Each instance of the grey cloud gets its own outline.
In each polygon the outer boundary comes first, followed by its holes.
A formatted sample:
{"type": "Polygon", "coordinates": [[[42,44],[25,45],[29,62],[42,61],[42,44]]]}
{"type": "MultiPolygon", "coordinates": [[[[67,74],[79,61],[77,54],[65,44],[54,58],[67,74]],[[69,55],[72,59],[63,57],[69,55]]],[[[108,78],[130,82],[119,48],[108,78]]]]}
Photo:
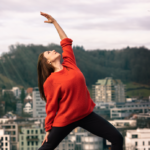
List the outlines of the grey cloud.
{"type": "MultiPolygon", "coordinates": [[[[113,0],[110,2],[94,2],[91,4],[82,3],[82,1],[75,3],[69,0],[64,0],[62,1],[58,0],[54,0],[48,1],[50,0],[36,1],[36,2],[32,0],[31,1],[27,0],[26,2],[18,1],[20,2],[13,2],[13,0],[1,0],[0,11],[1,16],[5,15],[8,17],[12,17],[11,14],[7,13],[8,12],[28,13],[33,12],[43,11],[44,12],[51,13],[51,15],[56,14],[57,14],[57,19],[64,21],[64,14],[65,16],[67,12],[68,14],[72,12],[79,14],[81,13],[87,15],[82,19],[90,19],[91,17],[95,18],[106,17],[111,17],[115,16],[119,14],[119,12],[116,13],[116,9],[117,10],[125,9],[129,4],[133,3],[131,0],[113,0]],[[60,13],[60,17],[59,15],[60,13]]],[[[72,18],[70,17],[69,19],[65,19],[67,21],[71,21],[71,19],[79,19],[77,18],[72,18]]],[[[147,3],[150,1],[146,0],[143,0],[142,3],[147,3]]],[[[141,0],[135,0],[134,3],[136,3],[141,2],[141,0]]],[[[32,19],[26,19],[27,22],[31,20],[32,19]]],[[[103,24],[100,25],[103,26],[103,24]]],[[[22,20],[24,19],[23,17],[22,20]]]]}
{"type": "Polygon", "coordinates": [[[68,28],[72,28],[80,30],[94,29],[103,30],[150,30],[150,17],[146,16],[148,17],[134,18],[125,18],[122,22],[122,20],[113,21],[98,23],[92,23],[88,22],[87,24],[87,22],[82,24],[77,24],[70,26],[72,27],[68,26],[68,28]]]}
{"type": "MultiPolygon", "coordinates": [[[[72,1],[66,0],[61,1],[59,0],[54,0],[48,1],[50,0],[36,1],[36,2],[32,0],[30,1],[28,0],[24,2],[21,1],[17,2],[13,2],[13,0],[1,0],[0,11],[1,12],[5,11],[18,12],[30,12],[41,11],[56,12],[60,13],[72,11],[79,13],[82,12],[88,14],[95,14],[99,13],[99,15],[106,15],[113,12],[113,10],[125,8],[124,7],[128,4],[132,2],[128,0],[111,0],[113,1],[108,3],[104,2],[93,2],[93,3],[89,5],[89,4],[82,3],[82,1],[76,3],[72,3],[72,1]],[[42,9],[44,10],[41,10],[42,9]]],[[[136,0],[133,2],[138,2],[141,0],[136,0]]],[[[143,1],[144,3],[144,0],[143,1]]]]}

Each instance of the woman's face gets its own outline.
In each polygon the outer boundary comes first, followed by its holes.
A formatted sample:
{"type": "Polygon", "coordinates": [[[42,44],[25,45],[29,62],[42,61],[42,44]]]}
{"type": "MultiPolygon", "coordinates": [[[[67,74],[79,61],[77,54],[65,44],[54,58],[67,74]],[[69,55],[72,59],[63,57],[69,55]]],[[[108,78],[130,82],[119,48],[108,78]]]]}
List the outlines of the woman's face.
{"type": "Polygon", "coordinates": [[[61,54],[57,52],[54,50],[50,51],[45,51],[43,54],[46,59],[47,59],[48,63],[52,62],[56,60],[58,57],[60,59],[61,58],[61,54]]]}

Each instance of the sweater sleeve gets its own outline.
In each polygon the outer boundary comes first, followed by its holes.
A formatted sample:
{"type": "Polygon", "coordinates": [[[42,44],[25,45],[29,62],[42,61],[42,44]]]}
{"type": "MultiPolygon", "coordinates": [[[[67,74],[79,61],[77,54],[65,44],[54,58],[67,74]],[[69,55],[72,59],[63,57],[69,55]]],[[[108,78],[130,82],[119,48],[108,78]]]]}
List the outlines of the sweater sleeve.
{"type": "Polygon", "coordinates": [[[65,64],[67,66],[72,65],[76,65],[76,62],[73,50],[72,48],[72,44],[73,40],[69,38],[65,38],[61,40],[60,44],[62,48],[63,52],[62,55],[64,62],[63,60],[63,64],[65,64]]]}
{"type": "Polygon", "coordinates": [[[55,118],[56,113],[58,110],[58,94],[59,96],[58,91],[59,89],[56,87],[49,84],[45,84],[47,85],[44,87],[44,92],[46,99],[47,100],[46,105],[45,107],[47,116],[46,115],[45,122],[45,127],[44,127],[46,132],[50,130],[51,130],[54,118],[55,118]]]}

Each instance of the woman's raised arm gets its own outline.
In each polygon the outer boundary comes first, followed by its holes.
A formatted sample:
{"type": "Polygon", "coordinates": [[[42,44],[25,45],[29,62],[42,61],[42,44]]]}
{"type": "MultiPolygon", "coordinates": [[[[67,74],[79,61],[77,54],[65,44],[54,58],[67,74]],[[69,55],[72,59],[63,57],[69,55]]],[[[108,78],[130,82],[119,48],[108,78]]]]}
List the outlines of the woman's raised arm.
{"type": "Polygon", "coordinates": [[[63,30],[57,22],[51,15],[41,12],[41,15],[47,18],[48,20],[43,22],[48,23],[53,23],[59,35],[61,40],[65,38],[68,38],[64,31],[63,30]]]}

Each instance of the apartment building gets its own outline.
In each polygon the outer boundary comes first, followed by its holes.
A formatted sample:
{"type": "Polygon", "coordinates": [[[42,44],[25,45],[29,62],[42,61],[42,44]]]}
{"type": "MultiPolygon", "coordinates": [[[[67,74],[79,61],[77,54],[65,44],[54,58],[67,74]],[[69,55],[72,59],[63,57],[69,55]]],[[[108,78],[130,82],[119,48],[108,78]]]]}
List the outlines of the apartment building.
{"type": "Polygon", "coordinates": [[[127,117],[132,114],[137,113],[135,114],[142,113],[146,113],[150,111],[150,103],[146,102],[140,102],[136,103],[129,103],[117,104],[116,107],[110,109],[110,118],[115,119],[125,119],[123,118],[127,117]]]}
{"type": "Polygon", "coordinates": [[[150,129],[146,128],[140,129],[139,128],[135,130],[127,130],[125,140],[125,144],[126,148],[130,148],[131,150],[131,148],[135,150],[150,150],[150,129]]]}
{"type": "Polygon", "coordinates": [[[15,150],[18,149],[18,124],[16,123],[12,120],[7,120],[9,121],[5,121],[3,124],[1,121],[0,125],[0,129],[5,129],[5,134],[9,135],[10,137],[10,141],[9,139],[11,146],[11,150],[15,150]]]}
{"type": "Polygon", "coordinates": [[[22,113],[22,109],[23,105],[21,101],[19,99],[16,103],[16,114],[21,115],[22,113]]]}
{"type": "Polygon", "coordinates": [[[46,117],[45,105],[46,105],[45,101],[44,101],[41,99],[38,87],[34,87],[36,88],[33,88],[32,96],[33,100],[33,117],[46,117]]]}
{"type": "Polygon", "coordinates": [[[75,149],[73,150],[99,150],[103,149],[103,138],[97,136],[91,133],[86,131],[80,130],[82,128],[78,128],[78,131],[80,132],[75,132],[73,133],[68,136],[68,139],[74,143],[75,143],[75,149]]]}
{"type": "Polygon", "coordinates": [[[105,79],[101,79],[100,81],[100,79],[94,84],[96,85],[92,85],[92,99],[96,102],[125,102],[125,87],[124,89],[125,85],[120,81],[122,80],[116,79],[112,79],[112,77],[106,77],[105,79]]]}
{"type": "Polygon", "coordinates": [[[0,150],[10,150],[10,135],[6,134],[5,133],[5,129],[0,129],[0,150]]]}
{"type": "Polygon", "coordinates": [[[21,131],[19,135],[19,149],[22,150],[38,150],[40,148],[46,134],[43,128],[41,128],[38,126],[33,125],[32,127],[23,127],[22,126],[21,131]]]}
{"type": "Polygon", "coordinates": [[[3,120],[1,119],[0,125],[0,129],[5,129],[5,134],[8,134],[10,136],[10,140],[11,150],[20,150],[19,145],[19,134],[21,130],[21,128],[25,126],[26,127],[30,127],[34,124],[40,124],[42,128],[44,126],[39,122],[35,122],[35,120],[29,120],[21,119],[11,120],[13,119],[9,120],[3,120]]]}
{"type": "Polygon", "coordinates": [[[68,139],[68,136],[64,138],[54,150],[75,150],[76,149],[75,146],[75,142],[72,142],[72,141],[68,139]]]}

